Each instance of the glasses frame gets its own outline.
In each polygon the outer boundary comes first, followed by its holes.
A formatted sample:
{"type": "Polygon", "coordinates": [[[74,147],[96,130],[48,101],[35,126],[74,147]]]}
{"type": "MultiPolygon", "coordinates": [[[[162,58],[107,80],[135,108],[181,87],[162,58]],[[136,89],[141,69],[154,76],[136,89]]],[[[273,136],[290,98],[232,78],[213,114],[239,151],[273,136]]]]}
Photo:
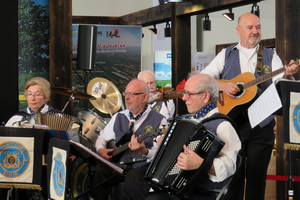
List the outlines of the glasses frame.
{"type": "Polygon", "coordinates": [[[38,98],[42,98],[45,97],[44,93],[40,92],[42,93],[39,92],[35,92],[37,93],[26,93],[25,96],[30,98],[34,97],[38,98]]]}
{"type": "Polygon", "coordinates": [[[124,92],[121,94],[125,97],[127,95],[131,96],[135,96],[143,94],[146,94],[144,92],[136,93],[128,92],[124,92]]]}
{"type": "Polygon", "coordinates": [[[206,92],[197,92],[193,93],[185,91],[183,91],[183,96],[187,96],[185,97],[190,98],[192,96],[204,93],[206,92]]]}

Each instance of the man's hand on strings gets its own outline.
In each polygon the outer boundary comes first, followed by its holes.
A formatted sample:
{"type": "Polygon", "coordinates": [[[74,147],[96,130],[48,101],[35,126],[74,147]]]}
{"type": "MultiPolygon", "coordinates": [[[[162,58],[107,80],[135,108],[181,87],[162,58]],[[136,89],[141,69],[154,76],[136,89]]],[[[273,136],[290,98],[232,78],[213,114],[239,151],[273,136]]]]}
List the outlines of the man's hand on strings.
{"type": "Polygon", "coordinates": [[[291,77],[299,71],[299,59],[296,63],[294,60],[291,60],[289,64],[284,66],[285,68],[285,73],[283,77],[284,78],[289,79],[293,79],[293,77],[291,77]]]}
{"type": "Polygon", "coordinates": [[[227,82],[221,81],[219,82],[220,90],[221,91],[223,91],[223,93],[233,98],[235,94],[239,92],[240,90],[240,89],[236,84],[232,82],[227,82]]]}
{"type": "Polygon", "coordinates": [[[145,145],[143,141],[139,142],[138,141],[138,137],[137,137],[133,134],[131,137],[131,141],[129,142],[128,147],[133,151],[135,151],[139,153],[139,154],[146,155],[148,154],[148,150],[145,145]]]}
{"type": "Polygon", "coordinates": [[[113,149],[106,149],[100,148],[98,151],[98,155],[99,155],[105,159],[108,160],[112,158],[111,154],[110,156],[109,154],[115,150],[113,149]]]}

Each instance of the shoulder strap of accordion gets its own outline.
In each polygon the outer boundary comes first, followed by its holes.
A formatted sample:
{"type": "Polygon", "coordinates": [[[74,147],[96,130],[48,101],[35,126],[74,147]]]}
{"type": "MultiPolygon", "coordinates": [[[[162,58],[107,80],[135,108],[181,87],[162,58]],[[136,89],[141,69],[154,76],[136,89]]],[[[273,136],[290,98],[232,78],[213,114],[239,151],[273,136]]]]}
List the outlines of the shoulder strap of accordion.
{"type": "Polygon", "coordinates": [[[238,135],[239,136],[240,136],[238,126],[236,124],[231,118],[224,114],[220,113],[217,113],[213,115],[202,120],[201,123],[203,124],[210,121],[218,119],[224,119],[229,122],[230,122],[232,126],[233,126],[236,131],[238,135]]]}

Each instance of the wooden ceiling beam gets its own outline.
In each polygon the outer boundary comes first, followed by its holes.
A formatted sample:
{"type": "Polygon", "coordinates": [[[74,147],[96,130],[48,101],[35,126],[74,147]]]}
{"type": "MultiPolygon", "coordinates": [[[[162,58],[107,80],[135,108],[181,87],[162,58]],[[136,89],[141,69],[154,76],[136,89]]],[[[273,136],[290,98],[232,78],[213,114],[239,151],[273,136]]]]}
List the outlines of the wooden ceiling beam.
{"type": "MultiPolygon", "coordinates": [[[[175,14],[177,16],[189,15],[189,16],[207,13],[210,12],[214,12],[222,10],[241,6],[254,3],[260,0],[195,0],[182,3],[176,3],[175,14]]],[[[136,12],[131,13],[120,17],[121,19],[121,24],[132,25],[138,25],[147,26],[164,22],[171,20],[171,14],[172,16],[171,9],[171,3],[166,3],[168,4],[161,5],[143,10],[136,12]]]]}
{"type": "MultiPolygon", "coordinates": [[[[148,26],[165,22],[170,21],[172,15],[171,10],[172,3],[168,3],[166,4],[157,6],[135,12],[125,15],[118,17],[107,17],[99,16],[101,17],[93,16],[73,16],[72,23],[75,24],[98,24],[121,25],[135,25],[148,26]]],[[[225,9],[237,7],[249,4],[260,1],[261,0],[195,0],[182,3],[176,3],[175,14],[177,16],[189,15],[189,16],[219,11],[225,9]]]]}
{"type": "Polygon", "coordinates": [[[120,19],[120,17],[107,17],[89,16],[73,16],[72,19],[72,24],[98,24],[111,25],[115,24],[116,25],[121,24],[120,19]]]}

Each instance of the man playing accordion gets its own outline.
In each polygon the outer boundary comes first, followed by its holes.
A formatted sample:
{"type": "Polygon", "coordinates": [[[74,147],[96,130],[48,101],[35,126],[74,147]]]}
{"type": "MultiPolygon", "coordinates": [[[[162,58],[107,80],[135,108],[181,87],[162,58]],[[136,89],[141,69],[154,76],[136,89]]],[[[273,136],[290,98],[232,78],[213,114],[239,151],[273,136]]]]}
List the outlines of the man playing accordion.
{"type": "MultiPolygon", "coordinates": [[[[208,171],[201,179],[194,183],[195,187],[189,195],[188,199],[206,200],[215,199],[225,183],[227,178],[234,174],[236,170],[236,161],[238,153],[241,148],[241,143],[238,134],[230,122],[225,119],[221,118],[208,121],[203,123],[206,128],[214,132],[225,144],[217,156],[213,159],[213,163],[208,171]]],[[[188,79],[185,85],[183,99],[185,102],[189,113],[193,115],[191,119],[200,123],[205,119],[218,114],[218,109],[216,103],[218,98],[219,90],[218,84],[216,80],[210,76],[203,74],[195,74],[188,79]]],[[[198,170],[204,161],[204,159],[184,145],[183,147],[184,151],[178,155],[176,164],[179,169],[184,170],[198,170]]],[[[181,198],[175,194],[163,192],[161,193],[157,193],[150,195],[146,198],[148,200],[177,199],[181,198]]]]}

